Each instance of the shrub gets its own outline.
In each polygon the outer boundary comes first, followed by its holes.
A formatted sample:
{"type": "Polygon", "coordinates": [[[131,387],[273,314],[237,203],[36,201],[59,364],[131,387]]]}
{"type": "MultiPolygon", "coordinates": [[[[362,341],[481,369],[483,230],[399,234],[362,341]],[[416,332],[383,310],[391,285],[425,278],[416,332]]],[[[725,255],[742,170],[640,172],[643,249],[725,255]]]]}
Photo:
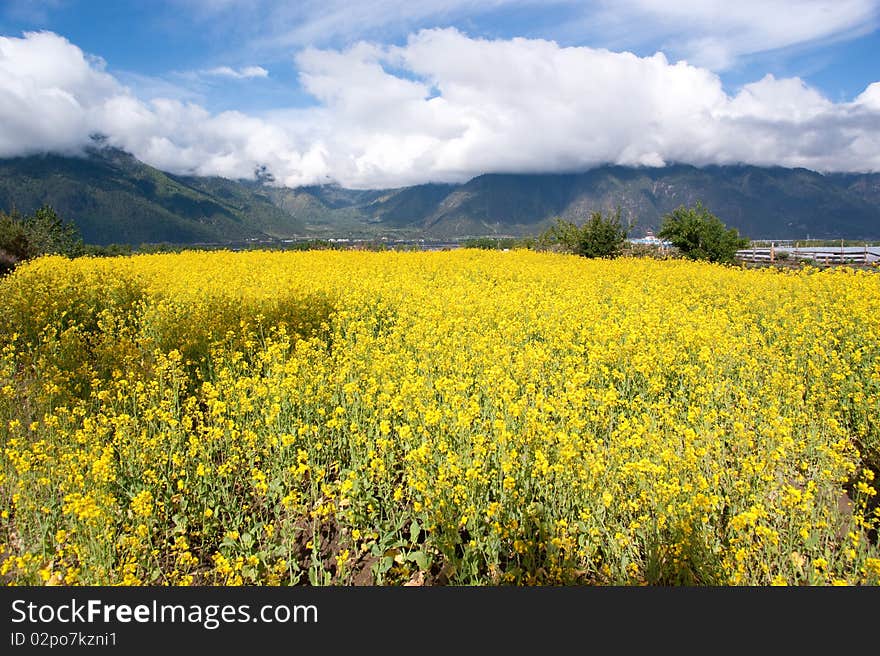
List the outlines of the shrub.
{"type": "Polygon", "coordinates": [[[614,213],[606,217],[600,212],[593,212],[588,220],[580,227],[572,222],[561,219],[556,219],[556,223],[541,235],[539,242],[546,246],[557,244],[563,248],[575,254],[590,258],[605,257],[617,257],[621,252],[626,241],[628,229],[622,225],[619,207],[614,213]]]}
{"type": "Polygon", "coordinates": [[[695,260],[707,260],[711,262],[734,263],[736,251],[749,245],[748,239],[741,237],[735,228],[727,228],[723,222],[699,202],[692,208],[687,208],[682,205],[664,217],[663,224],[658,236],[670,242],[687,258],[695,260]]]}
{"type": "Polygon", "coordinates": [[[10,215],[0,211],[0,275],[7,273],[19,262],[42,255],[51,254],[74,256],[83,254],[84,250],[83,242],[75,225],[62,221],[50,206],[44,205],[29,216],[22,216],[14,210],[10,215]]]}

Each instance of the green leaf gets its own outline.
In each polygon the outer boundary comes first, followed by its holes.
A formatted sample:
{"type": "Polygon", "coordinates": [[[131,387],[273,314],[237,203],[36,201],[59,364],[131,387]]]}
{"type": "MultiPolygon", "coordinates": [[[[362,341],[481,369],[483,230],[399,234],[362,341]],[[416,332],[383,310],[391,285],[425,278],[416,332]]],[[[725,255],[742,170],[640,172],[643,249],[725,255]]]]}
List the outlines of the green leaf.
{"type": "Polygon", "coordinates": [[[429,559],[427,555],[423,550],[419,550],[410,553],[407,557],[407,560],[411,561],[416,563],[420,570],[425,571],[429,570],[429,559]]]}
{"type": "Polygon", "coordinates": [[[417,543],[419,537],[422,529],[418,521],[414,519],[410,526],[410,539],[413,544],[417,543]]]}
{"type": "Polygon", "coordinates": [[[394,564],[394,557],[384,556],[386,557],[381,558],[375,567],[376,567],[376,574],[381,575],[385,574],[394,564]]]}

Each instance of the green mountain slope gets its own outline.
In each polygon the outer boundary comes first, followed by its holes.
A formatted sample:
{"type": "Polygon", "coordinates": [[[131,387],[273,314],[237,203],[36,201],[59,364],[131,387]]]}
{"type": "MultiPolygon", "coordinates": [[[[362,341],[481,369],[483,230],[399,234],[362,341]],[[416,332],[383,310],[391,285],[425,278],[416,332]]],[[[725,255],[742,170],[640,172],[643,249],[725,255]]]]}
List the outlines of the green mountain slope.
{"type": "Polygon", "coordinates": [[[820,174],[809,170],[739,166],[637,168],[606,166],[579,174],[486,174],[462,184],[426,184],[397,189],[353,190],[330,184],[292,189],[245,181],[166,174],[119,150],[102,148],[80,158],[49,155],[0,160],[0,209],[16,208],[26,214],[46,202],[79,226],[87,242],[101,244],[159,242],[190,243],[314,237],[394,237],[448,239],[489,235],[535,235],[560,217],[579,222],[596,210],[613,211],[618,205],[636,235],[659,228],[663,215],[681,204],[690,205],[700,200],[724,221],[749,237],[785,239],[821,238],[880,239],[880,174],[820,174]]]}
{"type": "Polygon", "coordinates": [[[193,185],[144,164],[125,153],[112,149],[93,150],[88,157],[76,158],[48,155],[0,160],[0,208],[15,209],[27,213],[45,203],[53,206],[62,217],[77,224],[86,242],[98,244],[160,242],[190,243],[248,239],[263,236],[262,226],[270,226],[287,236],[303,232],[302,226],[267,199],[263,200],[252,194],[237,193],[240,185],[223,181],[212,185],[211,178],[193,185]],[[228,187],[232,189],[227,197],[222,192],[228,187]]]}
{"type": "Polygon", "coordinates": [[[528,234],[549,223],[555,215],[580,222],[594,210],[611,211],[620,206],[623,216],[634,224],[636,233],[659,228],[663,215],[680,205],[690,205],[700,200],[727,223],[753,238],[786,238],[823,237],[880,238],[880,176],[825,176],[803,169],[765,168],[745,166],[707,167],[670,166],[658,169],[604,167],[576,175],[483,175],[454,190],[426,219],[423,225],[429,234],[447,236],[463,232],[471,234],[483,233],[528,234]]]}
{"type": "MultiPolygon", "coordinates": [[[[169,178],[193,191],[203,194],[221,204],[241,219],[250,236],[267,236],[280,239],[305,236],[307,231],[304,223],[277,203],[273,189],[252,181],[235,181],[217,177],[208,177],[174,176],[169,174],[169,178]]],[[[221,240],[233,238],[221,235],[221,240]]]]}

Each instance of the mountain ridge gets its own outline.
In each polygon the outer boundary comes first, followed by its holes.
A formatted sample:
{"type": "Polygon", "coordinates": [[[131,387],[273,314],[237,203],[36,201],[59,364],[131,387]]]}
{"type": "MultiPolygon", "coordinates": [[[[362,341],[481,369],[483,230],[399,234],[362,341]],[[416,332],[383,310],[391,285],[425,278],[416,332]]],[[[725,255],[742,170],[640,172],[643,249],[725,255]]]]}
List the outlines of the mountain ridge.
{"type": "Polygon", "coordinates": [[[486,173],[459,184],[429,183],[392,189],[348,189],[335,184],[291,188],[271,186],[259,181],[177,175],[160,171],[114,148],[91,148],[82,158],[48,154],[0,160],[0,209],[27,212],[50,203],[63,218],[75,222],[87,242],[99,244],[165,242],[187,244],[339,237],[367,238],[376,237],[447,240],[478,236],[522,236],[538,234],[557,217],[581,223],[593,211],[612,211],[619,206],[634,235],[659,229],[663,215],[676,207],[700,201],[729,225],[752,238],[798,239],[815,238],[880,239],[880,173],[820,173],[800,168],[673,164],[660,168],[639,168],[608,165],[577,173],[486,173]]]}

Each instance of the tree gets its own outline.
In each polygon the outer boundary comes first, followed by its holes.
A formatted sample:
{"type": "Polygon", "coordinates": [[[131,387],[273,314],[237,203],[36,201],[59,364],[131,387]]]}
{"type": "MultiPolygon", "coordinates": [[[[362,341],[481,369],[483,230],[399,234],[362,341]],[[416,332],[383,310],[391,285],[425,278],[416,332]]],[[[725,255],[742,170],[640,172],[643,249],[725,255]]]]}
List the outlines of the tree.
{"type": "Polygon", "coordinates": [[[567,250],[575,254],[590,258],[605,257],[616,257],[621,253],[628,234],[628,228],[622,226],[619,207],[616,212],[606,217],[600,212],[593,212],[588,220],[580,227],[572,222],[557,218],[555,224],[541,235],[538,242],[544,245],[558,244],[567,250]]]}
{"type": "Polygon", "coordinates": [[[579,227],[574,223],[560,218],[556,218],[553,225],[551,226],[538,236],[537,243],[540,248],[550,248],[557,246],[570,252],[574,252],[578,241],[579,227]]]}
{"type": "Polygon", "coordinates": [[[661,229],[658,233],[658,237],[667,240],[685,256],[690,259],[724,263],[734,263],[736,251],[747,246],[750,240],[740,236],[736,228],[727,228],[725,224],[698,201],[694,207],[688,208],[681,206],[664,216],[661,229]]]}
{"type": "Polygon", "coordinates": [[[580,236],[576,253],[589,258],[602,257],[617,257],[623,249],[629,229],[622,226],[619,206],[614,214],[604,218],[601,212],[592,212],[590,219],[581,227],[580,236]]]}
{"type": "Polygon", "coordinates": [[[49,205],[45,205],[28,216],[21,216],[15,209],[9,214],[0,211],[0,275],[8,272],[19,262],[46,254],[57,254],[73,257],[84,253],[83,242],[75,225],[63,222],[49,205]]]}
{"type": "Polygon", "coordinates": [[[76,226],[72,223],[62,221],[57,215],[53,208],[47,205],[43,205],[32,214],[24,219],[24,223],[30,245],[34,255],[56,254],[74,257],[82,253],[83,249],[82,239],[76,226]]]}

